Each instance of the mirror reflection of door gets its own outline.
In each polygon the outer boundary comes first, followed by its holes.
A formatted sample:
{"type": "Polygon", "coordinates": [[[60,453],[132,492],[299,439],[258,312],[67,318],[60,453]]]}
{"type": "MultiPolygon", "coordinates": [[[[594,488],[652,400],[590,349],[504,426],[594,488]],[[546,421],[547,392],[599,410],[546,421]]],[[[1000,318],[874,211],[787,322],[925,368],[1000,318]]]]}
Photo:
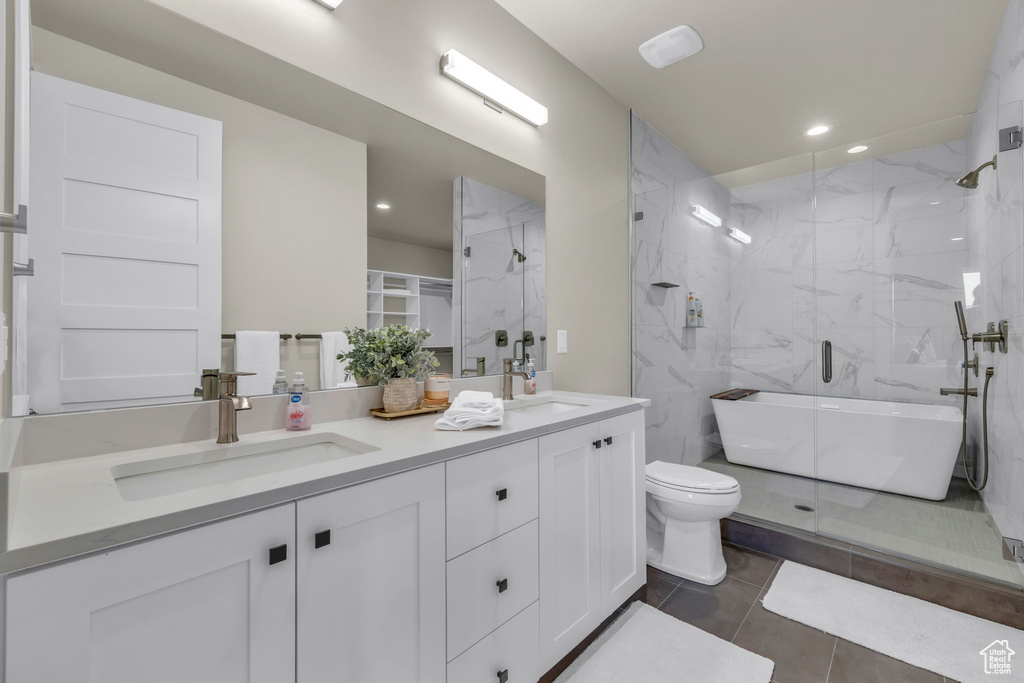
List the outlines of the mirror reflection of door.
{"type": "Polygon", "coordinates": [[[33,198],[33,254],[39,266],[28,290],[29,408],[40,413],[191,400],[201,367],[219,367],[221,302],[221,174],[222,130],[219,122],[36,72],[32,76],[30,185],[33,198]]]}

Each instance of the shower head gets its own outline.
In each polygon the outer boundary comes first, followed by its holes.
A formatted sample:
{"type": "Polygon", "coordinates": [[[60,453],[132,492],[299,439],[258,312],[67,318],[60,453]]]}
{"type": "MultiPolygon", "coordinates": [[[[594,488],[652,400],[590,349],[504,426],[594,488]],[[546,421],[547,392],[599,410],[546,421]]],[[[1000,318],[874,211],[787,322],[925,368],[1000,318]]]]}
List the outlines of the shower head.
{"type": "Polygon", "coordinates": [[[997,155],[994,155],[992,160],[983,164],[973,171],[956,181],[957,186],[968,189],[977,189],[979,182],[979,176],[981,171],[988,166],[997,167],[997,155]]]}
{"type": "Polygon", "coordinates": [[[963,302],[957,300],[954,304],[960,333],[962,338],[965,342],[968,340],[968,334],[964,311],[963,302]]]}

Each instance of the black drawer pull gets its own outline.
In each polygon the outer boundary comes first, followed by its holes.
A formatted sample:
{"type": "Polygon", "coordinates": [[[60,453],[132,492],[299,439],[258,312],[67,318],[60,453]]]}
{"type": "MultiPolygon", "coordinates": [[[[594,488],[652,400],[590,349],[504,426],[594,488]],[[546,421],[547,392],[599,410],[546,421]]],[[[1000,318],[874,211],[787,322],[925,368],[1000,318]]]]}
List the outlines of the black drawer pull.
{"type": "Polygon", "coordinates": [[[507,683],[508,679],[508,668],[497,672],[498,683],[507,683]]]}
{"type": "Polygon", "coordinates": [[[269,551],[269,564],[272,565],[285,561],[287,558],[287,544],[283,544],[272,548],[269,551]]]}
{"type": "Polygon", "coordinates": [[[505,592],[508,588],[508,578],[504,578],[496,582],[499,594],[505,592]]]}
{"type": "Polygon", "coordinates": [[[506,487],[497,491],[496,490],[496,494],[498,501],[505,501],[508,495],[508,491],[506,487]]]}
{"type": "Polygon", "coordinates": [[[607,445],[611,445],[613,442],[613,437],[609,436],[604,439],[604,443],[607,445]]]}
{"type": "Polygon", "coordinates": [[[331,543],[331,530],[325,530],[315,533],[314,538],[314,546],[316,550],[331,543]]]}
{"type": "Polygon", "coordinates": [[[600,439],[598,440],[593,442],[593,447],[594,445],[595,449],[599,449],[602,447],[602,443],[600,439]]]}

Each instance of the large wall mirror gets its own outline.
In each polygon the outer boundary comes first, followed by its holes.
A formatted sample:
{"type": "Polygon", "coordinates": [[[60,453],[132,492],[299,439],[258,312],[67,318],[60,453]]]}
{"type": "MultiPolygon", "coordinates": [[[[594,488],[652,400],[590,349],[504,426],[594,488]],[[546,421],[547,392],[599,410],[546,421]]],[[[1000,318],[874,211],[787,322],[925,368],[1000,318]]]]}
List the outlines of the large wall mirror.
{"type": "Polygon", "coordinates": [[[28,257],[34,260],[34,276],[15,278],[13,412],[22,415],[194,401],[205,368],[259,372],[240,392],[269,393],[275,371],[303,372],[311,389],[342,387],[347,379],[331,359],[345,340],[336,334],[345,328],[401,324],[427,328],[442,370],[457,376],[500,373],[500,358],[515,355],[545,368],[544,177],[242,44],[152,6],[137,10],[186,45],[213,45],[224,61],[197,65],[184,54],[149,49],[132,36],[131,23],[105,6],[90,10],[57,0],[33,1],[28,257]]]}

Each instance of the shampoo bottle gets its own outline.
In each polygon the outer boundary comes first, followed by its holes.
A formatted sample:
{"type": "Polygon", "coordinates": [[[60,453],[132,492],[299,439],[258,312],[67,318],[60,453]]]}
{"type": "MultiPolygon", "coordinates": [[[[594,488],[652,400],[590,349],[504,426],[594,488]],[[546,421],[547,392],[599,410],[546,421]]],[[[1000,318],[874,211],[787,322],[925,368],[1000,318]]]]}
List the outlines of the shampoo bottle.
{"type": "Polygon", "coordinates": [[[534,363],[532,357],[527,363],[527,367],[526,371],[530,378],[525,384],[525,393],[529,395],[536,394],[536,372],[534,363]]]}
{"type": "Polygon", "coordinates": [[[279,369],[277,372],[275,382],[272,391],[273,394],[284,394],[289,393],[286,377],[284,371],[279,369]]]}
{"type": "Polygon", "coordinates": [[[296,372],[294,384],[289,393],[285,417],[286,429],[290,431],[302,431],[311,429],[311,415],[309,395],[302,372],[296,372]]]}
{"type": "Polygon", "coordinates": [[[697,327],[705,327],[705,321],[703,311],[703,305],[702,301],[698,296],[694,300],[696,311],[697,327]]]}
{"type": "Polygon", "coordinates": [[[698,327],[697,305],[694,292],[689,292],[687,303],[687,318],[686,327],[698,327]]]}

